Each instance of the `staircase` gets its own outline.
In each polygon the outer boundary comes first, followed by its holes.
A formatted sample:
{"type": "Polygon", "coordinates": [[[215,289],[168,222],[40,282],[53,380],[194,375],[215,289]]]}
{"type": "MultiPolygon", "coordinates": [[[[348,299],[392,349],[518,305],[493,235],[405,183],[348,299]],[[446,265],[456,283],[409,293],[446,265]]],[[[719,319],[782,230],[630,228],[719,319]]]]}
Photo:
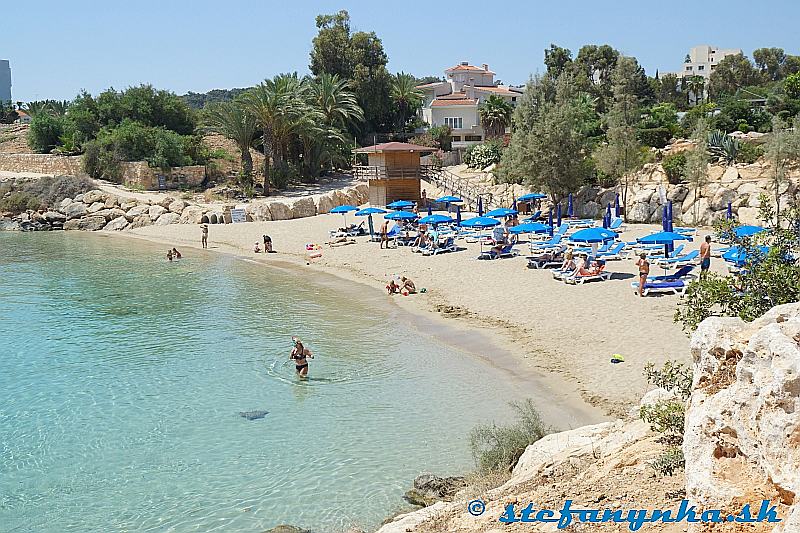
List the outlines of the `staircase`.
{"type": "Polygon", "coordinates": [[[509,207],[513,204],[514,195],[513,186],[507,184],[499,193],[496,189],[489,190],[484,186],[471,183],[469,179],[458,175],[444,168],[432,165],[422,167],[423,178],[430,182],[446,193],[463,199],[465,208],[472,210],[477,210],[478,198],[482,199],[484,210],[488,210],[499,207],[509,207]]]}

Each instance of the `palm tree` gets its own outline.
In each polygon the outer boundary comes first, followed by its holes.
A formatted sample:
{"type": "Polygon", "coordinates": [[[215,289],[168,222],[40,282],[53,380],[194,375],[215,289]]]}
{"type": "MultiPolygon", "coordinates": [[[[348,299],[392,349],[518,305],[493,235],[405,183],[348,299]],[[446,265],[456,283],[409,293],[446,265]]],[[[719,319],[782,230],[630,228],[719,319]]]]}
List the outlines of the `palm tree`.
{"type": "Polygon", "coordinates": [[[340,78],[335,74],[322,73],[318,77],[309,79],[304,84],[307,90],[308,101],[322,113],[325,124],[340,129],[344,129],[351,125],[363,122],[364,118],[363,110],[358,104],[356,97],[349,89],[349,82],[340,78]]]}
{"type": "Polygon", "coordinates": [[[478,111],[487,138],[494,138],[503,136],[507,127],[511,122],[511,118],[513,111],[512,105],[500,96],[492,94],[479,106],[478,111]]]}
{"type": "MultiPolygon", "coordinates": [[[[689,78],[687,84],[688,91],[694,96],[694,104],[702,103],[704,96],[705,83],[705,79],[701,76],[696,75],[689,78]]],[[[688,99],[688,93],[687,96],[688,99]]]]}
{"type": "Polygon", "coordinates": [[[251,183],[253,168],[253,161],[250,149],[253,145],[258,128],[255,115],[250,112],[240,100],[217,102],[207,105],[201,113],[205,131],[219,134],[235,142],[241,153],[241,173],[247,183],[251,183]]]}
{"type": "Polygon", "coordinates": [[[410,116],[421,106],[423,98],[423,94],[416,86],[416,79],[410,74],[400,72],[392,77],[391,86],[391,97],[398,109],[400,122],[399,127],[404,128],[410,116]]]}

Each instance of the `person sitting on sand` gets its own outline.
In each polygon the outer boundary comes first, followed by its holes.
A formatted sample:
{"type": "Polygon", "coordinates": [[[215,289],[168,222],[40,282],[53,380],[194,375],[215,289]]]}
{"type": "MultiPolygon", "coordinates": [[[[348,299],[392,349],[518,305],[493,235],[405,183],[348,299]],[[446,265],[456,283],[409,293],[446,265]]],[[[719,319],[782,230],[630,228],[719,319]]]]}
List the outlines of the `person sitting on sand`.
{"type": "Polygon", "coordinates": [[[422,248],[426,246],[427,242],[427,225],[421,223],[418,227],[418,231],[415,239],[412,244],[412,246],[418,248],[422,248]]]}
{"type": "Polygon", "coordinates": [[[391,295],[399,292],[400,288],[398,284],[396,283],[394,278],[392,278],[386,286],[387,291],[389,295],[391,295]]]}
{"type": "Polygon", "coordinates": [[[172,250],[168,250],[167,255],[166,254],[167,259],[171,262],[173,261],[173,255],[172,250]]]}
{"type": "Polygon", "coordinates": [[[176,259],[181,259],[182,257],[181,253],[175,248],[173,247],[172,251],[173,253],[173,257],[176,259]]]}
{"type": "Polygon", "coordinates": [[[406,294],[412,294],[416,293],[416,289],[415,285],[413,281],[403,276],[401,277],[401,281],[403,284],[400,289],[400,292],[406,294]]]}
{"type": "Polygon", "coordinates": [[[646,253],[641,253],[638,261],[637,259],[636,265],[639,270],[639,296],[642,297],[644,296],[643,292],[650,270],[650,266],[647,257],[646,253]]]}
{"type": "Polygon", "coordinates": [[[271,237],[268,235],[263,235],[264,253],[271,253],[273,252],[272,243],[271,237]]]}
{"type": "Polygon", "coordinates": [[[296,371],[299,376],[303,378],[307,377],[308,371],[308,363],[307,359],[314,359],[313,355],[309,349],[305,348],[303,344],[299,338],[295,336],[292,337],[293,348],[290,354],[289,359],[295,361],[296,371]]]}
{"type": "Polygon", "coordinates": [[[254,244],[254,253],[260,253],[261,251],[260,247],[258,242],[256,241],[254,244]]]}

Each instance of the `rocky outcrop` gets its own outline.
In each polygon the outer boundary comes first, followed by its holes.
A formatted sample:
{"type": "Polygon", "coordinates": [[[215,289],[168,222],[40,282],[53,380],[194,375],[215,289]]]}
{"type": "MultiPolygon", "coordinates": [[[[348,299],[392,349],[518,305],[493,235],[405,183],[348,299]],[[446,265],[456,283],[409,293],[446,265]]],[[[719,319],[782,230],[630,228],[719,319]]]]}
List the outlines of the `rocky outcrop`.
{"type": "Polygon", "coordinates": [[[154,224],[159,226],[164,225],[176,224],[180,222],[180,215],[176,213],[166,212],[159,216],[157,220],[155,220],[154,224]]]}
{"type": "Polygon", "coordinates": [[[316,206],[312,197],[306,197],[297,200],[292,204],[291,211],[291,218],[302,218],[314,216],[316,215],[316,206]]]}
{"type": "Polygon", "coordinates": [[[431,505],[440,500],[449,500],[453,498],[459,490],[463,488],[466,484],[465,478],[460,476],[446,477],[442,477],[428,473],[424,473],[415,478],[412,489],[405,493],[404,499],[413,505],[424,507],[431,505]]]}
{"type": "Polygon", "coordinates": [[[750,324],[736,318],[710,318],[702,323],[692,338],[691,347],[694,364],[694,388],[687,413],[684,446],[687,496],[699,505],[733,510],[745,503],[769,499],[785,519],[773,531],[786,533],[800,530],[800,507],[797,496],[800,491],[800,340],[800,303],[776,307],[750,324]]]}
{"type": "Polygon", "coordinates": [[[67,205],[62,211],[68,221],[69,220],[79,218],[86,214],[87,210],[87,206],[82,202],[76,201],[67,205]]]}
{"type": "Polygon", "coordinates": [[[167,212],[166,208],[160,205],[151,205],[148,209],[148,214],[151,220],[154,222],[160,217],[167,212]]]}
{"type": "Polygon", "coordinates": [[[119,231],[123,230],[128,227],[129,223],[127,219],[123,216],[115,218],[106,224],[106,226],[102,229],[113,231],[119,231]]]}

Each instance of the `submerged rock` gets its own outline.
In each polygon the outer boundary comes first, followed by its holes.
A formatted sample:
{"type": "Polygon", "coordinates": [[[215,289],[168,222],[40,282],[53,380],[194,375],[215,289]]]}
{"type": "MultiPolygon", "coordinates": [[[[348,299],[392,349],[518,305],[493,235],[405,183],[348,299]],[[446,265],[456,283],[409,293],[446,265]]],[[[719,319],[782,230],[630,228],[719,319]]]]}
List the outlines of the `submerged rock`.
{"type": "Polygon", "coordinates": [[[269,412],[264,410],[252,410],[254,411],[239,412],[240,416],[249,420],[255,420],[264,418],[269,412]]]}
{"type": "Polygon", "coordinates": [[[311,530],[304,529],[296,526],[288,525],[280,525],[265,531],[262,533],[312,533],[311,530]]]}
{"type": "Polygon", "coordinates": [[[412,489],[406,492],[404,496],[405,500],[414,505],[425,507],[431,505],[438,501],[451,499],[462,488],[466,485],[466,481],[464,477],[457,476],[449,477],[441,477],[428,473],[424,473],[415,478],[412,489]]]}

